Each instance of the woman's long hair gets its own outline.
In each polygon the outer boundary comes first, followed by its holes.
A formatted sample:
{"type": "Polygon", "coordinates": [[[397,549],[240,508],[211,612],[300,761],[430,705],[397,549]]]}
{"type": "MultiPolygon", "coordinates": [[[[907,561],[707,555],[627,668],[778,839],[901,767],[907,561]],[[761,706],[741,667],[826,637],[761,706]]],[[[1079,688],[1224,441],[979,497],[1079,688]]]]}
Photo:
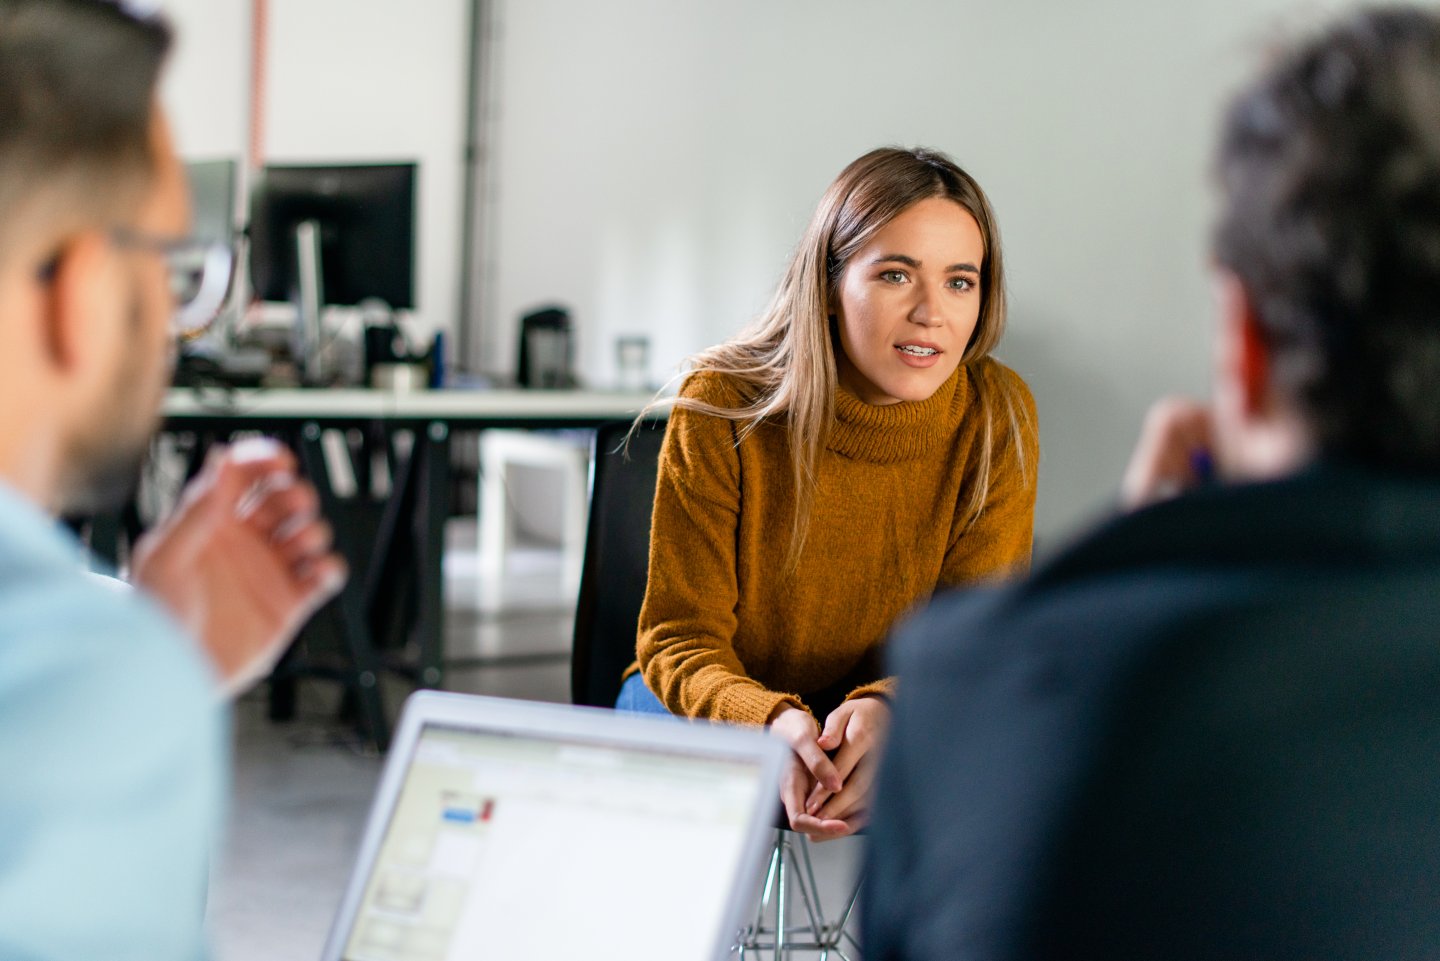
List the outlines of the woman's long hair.
{"type": "MultiPolygon", "coordinates": [[[[976,218],[984,243],[978,322],[960,364],[968,364],[991,353],[1002,337],[1006,316],[1003,266],[998,230],[989,202],[974,179],[942,153],[924,149],[877,148],[848,165],[825,192],[768,308],[735,338],[697,354],[690,361],[690,371],[721,371],[739,381],[746,403],[727,409],[682,396],[662,402],[743,423],[741,439],[763,421],[784,423],[789,433],[796,508],[789,551],[790,567],[797,563],[808,528],[817,462],[833,426],[837,368],[831,322],[838,302],[838,284],[849,261],[891,220],[919,201],[939,196],[954,201],[976,218]]],[[[1019,420],[1027,415],[1011,397],[995,398],[1003,387],[975,378],[975,396],[984,421],[979,480],[966,505],[967,525],[980,515],[987,498],[993,449],[997,448],[994,425],[997,399],[1005,401],[1013,445],[1024,469],[1019,420]]]]}

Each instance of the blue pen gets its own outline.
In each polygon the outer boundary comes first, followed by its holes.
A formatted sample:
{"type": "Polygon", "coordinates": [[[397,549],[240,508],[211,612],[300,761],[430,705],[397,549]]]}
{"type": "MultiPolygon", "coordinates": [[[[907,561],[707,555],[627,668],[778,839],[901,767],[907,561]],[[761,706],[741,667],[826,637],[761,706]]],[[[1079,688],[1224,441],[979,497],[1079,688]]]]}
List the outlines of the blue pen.
{"type": "Polygon", "coordinates": [[[1189,457],[1189,464],[1193,474],[1201,485],[1207,485],[1215,480],[1215,467],[1213,458],[1209,450],[1204,448],[1196,448],[1191,451],[1189,457]]]}

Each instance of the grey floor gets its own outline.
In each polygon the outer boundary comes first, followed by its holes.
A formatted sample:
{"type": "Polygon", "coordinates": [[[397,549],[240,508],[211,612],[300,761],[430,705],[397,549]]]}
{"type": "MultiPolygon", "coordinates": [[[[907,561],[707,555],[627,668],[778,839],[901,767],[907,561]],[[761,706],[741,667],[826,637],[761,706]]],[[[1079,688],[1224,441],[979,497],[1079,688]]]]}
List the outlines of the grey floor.
{"type": "MultiPolygon", "coordinates": [[[[350,730],[334,721],[334,694],[318,684],[304,686],[297,719],[283,724],[268,722],[262,691],[241,699],[235,711],[235,768],[226,851],[214,871],[208,917],[217,961],[311,961],[319,957],[358,843],[382,761],[365,750],[350,730]]],[[[505,667],[450,672],[446,687],[460,691],[555,702],[568,701],[571,612],[561,586],[559,553],[549,549],[518,550],[504,578],[481,576],[475,559],[473,523],[454,521],[446,557],[447,653],[451,655],[522,655],[518,663],[505,667]]],[[[846,840],[813,847],[820,894],[827,909],[839,904],[852,885],[860,855],[860,840],[846,840]]],[[[537,892],[537,917],[561,906],[546,903],[544,892],[537,892]]],[[[396,704],[405,692],[388,691],[396,704]]]]}

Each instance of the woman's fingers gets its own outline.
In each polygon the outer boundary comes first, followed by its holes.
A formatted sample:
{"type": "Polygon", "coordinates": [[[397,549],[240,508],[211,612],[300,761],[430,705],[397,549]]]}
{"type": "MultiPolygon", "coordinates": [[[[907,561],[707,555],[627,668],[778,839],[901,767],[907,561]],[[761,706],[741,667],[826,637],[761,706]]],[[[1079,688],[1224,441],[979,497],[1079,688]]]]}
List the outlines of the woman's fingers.
{"type": "Polygon", "coordinates": [[[808,713],[797,708],[789,708],[780,713],[771,724],[771,732],[786,741],[814,778],[829,791],[837,792],[841,789],[843,781],[830,759],[818,744],[816,722],[808,713]]]}
{"type": "Polygon", "coordinates": [[[788,818],[793,826],[797,818],[804,814],[804,802],[811,782],[808,773],[797,757],[792,758],[781,778],[780,789],[780,800],[786,811],[788,818]]]}
{"type": "MultiPolygon", "coordinates": [[[[853,710],[853,705],[848,701],[831,713],[826,721],[818,742],[825,751],[835,751],[844,741],[847,724],[853,710]]],[[[840,776],[844,778],[844,771],[840,776]]]]}
{"type": "Polygon", "coordinates": [[[806,811],[820,820],[849,820],[859,812],[868,807],[870,791],[873,785],[875,766],[872,759],[867,757],[855,768],[854,772],[847,781],[843,790],[827,800],[820,808],[806,811]]]}
{"type": "Polygon", "coordinates": [[[834,758],[834,763],[842,782],[842,791],[813,792],[806,801],[805,812],[817,816],[823,807],[832,803],[834,798],[851,792],[853,774],[865,755],[865,750],[851,742],[846,742],[834,758]]]}
{"type": "Polygon", "coordinates": [[[847,836],[854,833],[859,827],[843,820],[822,820],[806,814],[801,814],[790,819],[791,829],[804,834],[813,841],[827,841],[847,836]]]}
{"type": "Polygon", "coordinates": [[[870,751],[872,745],[854,740],[846,740],[835,755],[833,762],[843,783],[848,783],[852,773],[860,762],[870,751]]]}
{"type": "MultiPolygon", "coordinates": [[[[883,741],[889,720],[889,706],[883,698],[866,696],[846,701],[827,718],[825,731],[818,740],[819,746],[828,750],[839,749],[834,753],[833,763],[843,787],[850,788],[852,776],[861,761],[871,755],[883,741]],[[839,736],[830,741],[832,735],[839,736]]],[[[814,815],[839,792],[833,790],[824,793],[814,790],[807,799],[806,812],[814,815]]],[[[868,790],[868,778],[863,783],[868,790]]]]}
{"type": "Polygon", "coordinates": [[[870,748],[855,741],[845,741],[832,761],[842,784],[842,792],[822,790],[819,784],[807,799],[805,809],[807,813],[815,814],[836,795],[851,789],[855,773],[869,753],[870,748]]]}
{"type": "Polygon", "coordinates": [[[843,780],[835,765],[814,740],[808,740],[795,747],[795,752],[818,783],[830,792],[839,792],[843,786],[843,780]]]}
{"type": "Polygon", "coordinates": [[[845,836],[856,829],[843,821],[819,819],[804,812],[804,801],[813,784],[807,769],[797,756],[793,756],[781,778],[780,797],[791,829],[802,833],[814,840],[821,841],[845,836]]]}

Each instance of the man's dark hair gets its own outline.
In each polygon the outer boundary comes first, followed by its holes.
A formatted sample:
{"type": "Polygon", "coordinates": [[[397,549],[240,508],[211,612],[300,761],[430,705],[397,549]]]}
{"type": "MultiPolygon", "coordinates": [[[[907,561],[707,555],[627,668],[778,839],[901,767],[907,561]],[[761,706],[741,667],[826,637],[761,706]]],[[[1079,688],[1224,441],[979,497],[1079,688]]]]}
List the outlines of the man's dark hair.
{"type": "Polygon", "coordinates": [[[122,4],[101,0],[0,0],[0,243],[10,240],[17,221],[31,215],[33,205],[45,205],[39,212],[49,223],[59,219],[98,224],[123,214],[152,174],[150,124],[158,77],[171,41],[170,29],[158,18],[135,15],[122,4]]]}
{"type": "Polygon", "coordinates": [[[1239,278],[1258,314],[1260,329],[1275,358],[1276,383],[1296,401],[1315,432],[1321,456],[1404,470],[1440,471],[1440,17],[1419,8],[1372,9],[1352,16],[1285,58],[1233,102],[1223,126],[1217,166],[1224,197],[1215,240],[1216,259],[1239,278]]]}

